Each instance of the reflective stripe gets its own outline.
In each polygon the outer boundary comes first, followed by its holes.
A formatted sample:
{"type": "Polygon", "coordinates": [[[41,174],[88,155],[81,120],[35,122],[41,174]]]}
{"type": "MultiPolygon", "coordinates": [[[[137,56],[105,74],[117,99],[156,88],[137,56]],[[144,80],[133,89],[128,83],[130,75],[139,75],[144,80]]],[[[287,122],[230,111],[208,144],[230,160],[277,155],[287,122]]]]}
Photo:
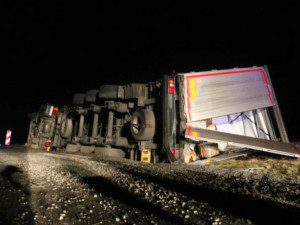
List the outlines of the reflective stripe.
{"type": "Polygon", "coordinates": [[[11,133],[13,133],[9,130],[7,130],[6,136],[5,145],[10,145],[11,133]]]}

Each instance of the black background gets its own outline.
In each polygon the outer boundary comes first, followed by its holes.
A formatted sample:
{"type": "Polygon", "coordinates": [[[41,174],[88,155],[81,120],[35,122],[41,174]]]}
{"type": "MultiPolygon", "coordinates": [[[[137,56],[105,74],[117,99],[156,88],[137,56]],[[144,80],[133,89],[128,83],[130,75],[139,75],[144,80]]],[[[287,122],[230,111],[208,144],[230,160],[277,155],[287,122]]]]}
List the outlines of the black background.
{"type": "Polygon", "coordinates": [[[185,3],[177,4],[169,0],[162,3],[153,3],[141,1],[138,5],[124,1],[117,3],[112,1],[102,2],[72,0],[68,1],[16,1],[10,0],[0,2],[1,22],[1,91],[0,143],[4,143],[6,129],[12,129],[12,142],[24,143],[26,141],[29,122],[27,114],[38,110],[40,104],[49,103],[60,106],[71,103],[73,94],[83,92],[89,89],[96,89],[102,84],[126,84],[132,82],[146,82],[158,79],[164,74],[173,72],[204,71],[214,69],[229,69],[235,67],[268,66],[290,139],[299,141],[299,128],[300,120],[298,116],[299,80],[298,58],[299,52],[299,10],[295,5],[280,1],[266,4],[249,1],[242,1],[238,4],[228,3],[224,1],[210,1],[206,4],[199,0],[196,5],[185,3]]]}

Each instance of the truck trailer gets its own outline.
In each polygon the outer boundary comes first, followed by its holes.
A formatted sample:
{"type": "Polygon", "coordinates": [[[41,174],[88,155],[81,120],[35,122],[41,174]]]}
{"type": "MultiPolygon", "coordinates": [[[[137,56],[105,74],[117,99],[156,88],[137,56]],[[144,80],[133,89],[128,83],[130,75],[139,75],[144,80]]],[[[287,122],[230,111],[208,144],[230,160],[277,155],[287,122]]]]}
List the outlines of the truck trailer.
{"type": "Polygon", "coordinates": [[[65,106],[56,113],[56,117],[47,120],[51,121],[51,130],[45,135],[45,120],[43,115],[39,113],[31,123],[28,139],[28,143],[33,143],[33,124],[43,123],[44,125],[35,125],[35,130],[39,129],[40,138],[36,137],[35,142],[40,142],[39,147],[43,146],[44,140],[53,149],[60,149],[65,148],[67,152],[93,153],[113,157],[125,157],[146,162],[154,162],[166,160],[173,163],[197,161],[202,162],[206,159],[224,159],[243,154],[250,151],[260,151],[300,158],[300,151],[289,140],[268,70],[266,66],[259,67],[255,67],[182,73],[164,75],[161,79],[146,83],[133,83],[125,85],[102,85],[97,89],[89,90],[85,93],[74,94],[72,106],[65,106]]]}

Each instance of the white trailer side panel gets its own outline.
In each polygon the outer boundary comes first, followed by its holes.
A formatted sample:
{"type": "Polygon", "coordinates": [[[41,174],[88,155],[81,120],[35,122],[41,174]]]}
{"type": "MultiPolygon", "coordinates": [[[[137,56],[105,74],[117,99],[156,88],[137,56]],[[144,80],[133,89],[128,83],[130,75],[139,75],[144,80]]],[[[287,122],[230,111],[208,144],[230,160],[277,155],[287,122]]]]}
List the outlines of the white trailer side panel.
{"type": "Polygon", "coordinates": [[[196,121],[233,114],[235,113],[242,112],[273,106],[274,102],[272,96],[272,89],[271,85],[268,81],[264,67],[253,67],[249,68],[240,68],[236,69],[188,73],[180,74],[184,76],[185,93],[185,109],[188,122],[196,121]]]}

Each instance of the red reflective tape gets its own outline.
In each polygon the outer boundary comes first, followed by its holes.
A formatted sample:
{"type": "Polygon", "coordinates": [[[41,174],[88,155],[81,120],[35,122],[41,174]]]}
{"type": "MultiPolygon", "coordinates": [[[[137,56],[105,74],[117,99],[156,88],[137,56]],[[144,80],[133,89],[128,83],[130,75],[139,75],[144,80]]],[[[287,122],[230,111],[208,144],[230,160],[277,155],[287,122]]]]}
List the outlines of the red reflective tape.
{"type": "Polygon", "coordinates": [[[171,150],[171,151],[174,156],[176,155],[174,154],[176,154],[174,149],[171,150]]]}
{"type": "Polygon", "coordinates": [[[215,73],[205,74],[193,75],[186,77],[189,78],[203,77],[212,76],[224,75],[233,74],[240,73],[249,72],[253,72],[260,71],[263,69],[250,69],[252,70],[247,70],[231,71],[221,72],[215,73]]]}
{"type": "Polygon", "coordinates": [[[189,125],[188,129],[188,133],[186,134],[190,135],[191,133],[191,126],[189,125]]]}
{"type": "Polygon", "coordinates": [[[300,154],[300,149],[298,149],[296,145],[294,145],[296,144],[292,142],[288,143],[300,154]]]}
{"type": "Polygon", "coordinates": [[[271,96],[271,92],[269,88],[269,84],[267,80],[266,75],[264,71],[265,70],[260,69],[262,70],[260,71],[262,74],[262,78],[264,82],[266,85],[267,90],[269,94],[269,98],[272,105],[274,105],[274,104],[273,100],[271,96]]]}

